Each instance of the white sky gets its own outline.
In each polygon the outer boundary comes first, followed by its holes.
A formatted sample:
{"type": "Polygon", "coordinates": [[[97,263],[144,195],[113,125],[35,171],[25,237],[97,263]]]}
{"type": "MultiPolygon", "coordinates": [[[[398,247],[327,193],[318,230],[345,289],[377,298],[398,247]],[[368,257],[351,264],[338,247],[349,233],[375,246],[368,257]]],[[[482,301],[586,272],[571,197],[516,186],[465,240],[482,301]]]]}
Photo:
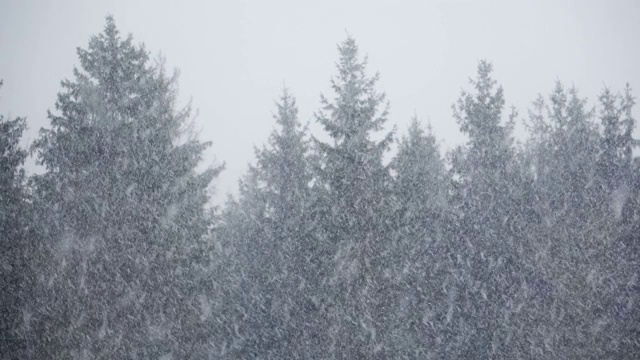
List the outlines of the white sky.
{"type": "Polygon", "coordinates": [[[379,90],[386,92],[391,105],[389,127],[395,124],[403,134],[414,111],[424,121],[429,119],[446,149],[464,141],[451,114],[451,104],[457,100],[461,88],[468,89],[468,77],[474,76],[478,60],[485,58],[493,62],[497,80],[503,85],[508,106],[515,105],[523,118],[538,93],[549,94],[557,80],[576,85],[593,104],[604,83],[617,92],[628,82],[636,88],[635,95],[640,98],[640,1],[284,1],[34,1],[0,0],[0,75],[5,84],[0,93],[0,114],[26,117],[30,128],[26,141],[32,141],[40,127],[47,126],[46,109],[53,110],[60,81],[71,77],[73,65],[77,65],[76,47],[86,47],[90,36],[102,31],[106,14],[113,14],[122,34],[132,33],[136,42],[144,42],[152,54],[163,53],[169,66],[180,69],[180,95],[183,102],[191,100],[199,113],[196,124],[201,130],[201,139],[214,141],[207,161],[225,161],[228,167],[217,182],[218,200],[237,188],[237,180],[253,157],[253,146],[265,143],[274,123],[271,115],[275,110],[274,103],[285,83],[297,98],[302,122],[310,121],[318,108],[320,92],[330,96],[329,79],[335,73],[336,45],[350,33],[355,37],[363,54],[369,54],[369,73],[380,71],[379,90]]]}

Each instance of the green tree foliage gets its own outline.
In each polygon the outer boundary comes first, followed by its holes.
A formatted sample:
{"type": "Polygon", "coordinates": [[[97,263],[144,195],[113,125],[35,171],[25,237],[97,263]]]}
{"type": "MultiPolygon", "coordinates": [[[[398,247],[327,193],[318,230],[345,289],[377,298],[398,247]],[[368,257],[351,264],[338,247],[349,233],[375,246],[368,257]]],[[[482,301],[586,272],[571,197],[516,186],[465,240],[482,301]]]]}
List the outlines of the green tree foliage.
{"type": "Polygon", "coordinates": [[[436,335],[430,325],[434,320],[432,305],[441,293],[439,289],[444,277],[445,267],[441,266],[444,247],[443,234],[447,208],[447,194],[446,171],[435,136],[430,126],[426,133],[418,120],[414,117],[406,135],[400,141],[397,153],[392,163],[394,173],[393,192],[397,206],[394,242],[389,261],[393,269],[393,285],[390,289],[394,297],[393,310],[394,315],[386,325],[391,328],[387,345],[392,353],[402,357],[410,358],[427,356],[433,352],[436,335]]]}
{"type": "Polygon", "coordinates": [[[219,231],[227,247],[236,249],[236,267],[242,271],[243,279],[222,276],[222,281],[228,281],[224,287],[235,288],[240,292],[235,293],[233,302],[241,305],[240,311],[231,310],[223,321],[232,327],[236,324],[242,324],[237,334],[231,333],[225,335],[234,346],[232,354],[253,357],[262,356],[275,359],[286,357],[305,358],[310,355],[307,344],[317,341],[311,325],[314,314],[308,312],[317,289],[315,269],[317,256],[311,235],[310,189],[311,171],[309,160],[309,145],[306,130],[298,120],[295,100],[286,89],[277,104],[277,112],[274,117],[279,129],[272,131],[267,148],[256,149],[257,162],[241,182],[239,199],[228,202],[219,231]]]}
{"type": "Polygon", "coordinates": [[[635,103],[629,84],[626,85],[624,95],[613,94],[609,88],[605,88],[599,97],[599,101],[601,106],[600,113],[600,117],[603,129],[603,134],[600,147],[598,166],[599,175],[609,191],[615,190],[621,185],[629,182],[632,171],[632,160],[634,142],[632,136],[635,124],[631,111],[635,103]]]}
{"type": "MultiPolygon", "coordinates": [[[[0,303],[3,307],[0,311],[0,353],[9,358],[19,358],[25,356],[25,350],[23,309],[31,281],[31,274],[28,258],[29,253],[28,220],[29,213],[28,194],[25,181],[25,173],[23,167],[27,154],[26,150],[20,147],[20,142],[27,125],[24,118],[7,119],[0,114],[0,303]]],[[[0,87],[3,85],[0,79],[0,87]]]]}
{"type": "Polygon", "coordinates": [[[388,166],[383,163],[383,158],[393,139],[393,132],[384,133],[381,140],[374,140],[373,135],[380,131],[387,120],[387,110],[384,103],[384,95],[374,89],[379,76],[368,77],[366,73],[366,62],[359,59],[358,48],[353,38],[349,37],[339,47],[338,73],[331,83],[335,96],[332,102],[322,96],[322,107],[316,117],[331,139],[328,143],[316,141],[321,164],[317,176],[317,188],[322,198],[322,209],[319,213],[322,230],[322,240],[333,260],[331,272],[326,280],[327,295],[333,297],[326,300],[330,328],[330,354],[360,358],[373,358],[384,357],[384,276],[390,265],[384,261],[389,244],[390,174],[388,166]]]}
{"type": "Polygon", "coordinates": [[[400,204],[401,216],[406,219],[400,223],[425,229],[439,218],[446,203],[445,167],[441,157],[436,137],[430,125],[426,134],[418,119],[414,118],[411,123],[407,136],[403,137],[399,144],[398,151],[393,162],[393,169],[396,174],[394,185],[395,193],[397,200],[400,204]]]}
{"type": "Polygon", "coordinates": [[[633,354],[640,353],[640,344],[637,340],[640,336],[640,324],[637,320],[640,316],[640,307],[636,306],[640,301],[640,284],[637,280],[638,276],[637,270],[640,265],[640,158],[635,157],[629,183],[630,189],[622,210],[621,229],[616,243],[618,252],[614,253],[613,260],[617,266],[618,272],[613,276],[616,293],[612,301],[608,305],[607,310],[614,306],[615,311],[611,319],[615,326],[611,328],[609,337],[619,340],[617,354],[633,354]]]}
{"type": "Polygon", "coordinates": [[[33,178],[44,242],[44,251],[47,261],[39,283],[40,291],[35,303],[39,323],[34,335],[37,339],[37,353],[46,357],[67,358],[82,356],[118,358],[145,358],[169,355],[180,358],[203,351],[208,345],[191,335],[200,322],[200,310],[197,297],[202,270],[206,265],[207,235],[212,222],[211,214],[206,210],[208,186],[222,168],[216,167],[197,174],[195,169],[209,143],[200,142],[187,132],[190,108],[178,108],[176,104],[176,76],[167,76],[161,63],[152,64],[145,49],[134,44],[131,36],[122,39],[112,18],[108,16],[104,32],[91,38],[87,49],[77,49],[81,68],[74,70],[74,80],[64,80],[56,105],[57,113],[49,113],[51,128],[42,130],[34,146],[40,163],[46,167],[46,172],[33,178]]]}
{"type": "Polygon", "coordinates": [[[594,108],[573,88],[567,89],[558,81],[548,97],[537,97],[525,124],[529,137],[522,146],[513,140],[516,112],[505,118],[505,96],[488,61],[480,61],[470,92],[463,91],[452,113],[467,141],[442,157],[435,134],[414,119],[391,157],[394,131],[384,130],[389,113],[384,94],[377,90],[378,75],[369,76],[355,40],[349,37],[338,46],[337,74],[331,81],[334,98],[323,98],[314,119],[325,130],[325,142],[312,137],[300,122],[295,98],[285,90],[276,105],[275,127],[266,145],[255,150],[256,161],[241,180],[237,197],[230,196],[219,217],[209,205],[209,186],[223,167],[195,171],[209,143],[199,141],[190,131],[190,106],[178,108],[176,76],[167,75],[161,62],[151,62],[147,51],[119,33],[110,16],[102,33],[91,38],[87,49],[78,49],[80,65],[62,85],[48,129],[42,129],[32,149],[44,171],[27,179],[22,167],[28,153],[19,147],[26,120],[0,118],[0,337],[0,356],[12,358],[159,358],[292,359],[531,358],[631,358],[640,353],[638,269],[640,265],[640,159],[634,156],[635,100],[628,84],[620,94],[604,88],[594,108]]]}
{"type": "Polygon", "coordinates": [[[456,254],[453,277],[448,283],[450,295],[446,317],[448,325],[456,328],[454,337],[460,357],[469,358],[478,356],[499,357],[505,350],[509,335],[510,323],[500,318],[502,313],[511,311],[520,292],[519,263],[520,238],[517,230],[518,216],[517,208],[520,199],[519,174],[512,137],[514,111],[505,124],[502,119],[505,101],[502,87],[496,87],[496,82],[492,77],[492,64],[482,60],[478,66],[477,78],[471,81],[475,91],[471,93],[463,92],[453,110],[461,131],[469,137],[467,146],[459,150],[452,163],[454,184],[453,205],[460,215],[454,222],[455,229],[449,253],[456,254]]]}
{"type": "Polygon", "coordinates": [[[625,157],[624,124],[618,123],[619,115],[612,94],[606,88],[600,98],[604,134],[599,134],[594,119],[594,111],[588,109],[586,100],[580,98],[576,89],[567,90],[558,82],[549,98],[549,106],[541,96],[531,112],[532,141],[530,158],[535,198],[533,206],[541,216],[542,222],[531,229],[528,239],[536,248],[531,258],[545,290],[536,296],[529,310],[532,325],[543,330],[543,336],[532,338],[532,353],[542,356],[602,358],[612,354],[626,354],[620,351],[629,344],[625,318],[629,318],[628,303],[636,301],[623,290],[630,281],[629,272],[631,264],[620,260],[624,255],[617,240],[619,229],[616,211],[610,207],[609,196],[625,179],[621,176],[625,157]]]}

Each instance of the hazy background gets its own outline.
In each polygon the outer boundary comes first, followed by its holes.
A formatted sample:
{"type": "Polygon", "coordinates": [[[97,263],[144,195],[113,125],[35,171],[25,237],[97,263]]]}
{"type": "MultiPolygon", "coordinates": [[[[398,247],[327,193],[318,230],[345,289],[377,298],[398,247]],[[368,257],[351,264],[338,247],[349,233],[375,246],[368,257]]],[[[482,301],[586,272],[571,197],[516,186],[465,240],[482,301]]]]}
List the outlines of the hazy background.
{"type": "MultiPolygon", "coordinates": [[[[496,79],[503,85],[508,105],[515,105],[523,118],[538,93],[549,94],[557,80],[576,85],[592,104],[605,83],[617,92],[629,81],[635,88],[635,95],[640,97],[640,1],[634,1],[226,1],[0,1],[0,75],[5,84],[0,93],[0,114],[27,117],[29,128],[26,144],[34,139],[39,128],[48,125],[46,109],[53,110],[60,81],[72,75],[72,67],[78,64],[75,47],[86,47],[90,36],[102,32],[106,14],[113,14],[122,34],[131,33],[154,54],[163,53],[169,67],[181,69],[180,95],[184,104],[192,98],[202,139],[214,142],[207,161],[227,162],[227,169],[217,182],[217,203],[236,188],[238,179],[253,158],[253,146],[265,143],[274,124],[271,114],[284,84],[297,97],[301,121],[312,121],[322,92],[329,95],[329,78],[335,73],[336,45],[345,39],[347,32],[355,37],[362,52],[369,55],[369,71],[382,73],[378,89],[385,91],[391,104],[389,127],[395,124],[403,134],[414,111],[424,121],[430,120],[445,150],[464,141],[451,114],[451,106],[476,70],[477,60],[485,58],[493,62],[496,79]]],[[[34,170],[33,161],[27,167],[34,170]]]]}

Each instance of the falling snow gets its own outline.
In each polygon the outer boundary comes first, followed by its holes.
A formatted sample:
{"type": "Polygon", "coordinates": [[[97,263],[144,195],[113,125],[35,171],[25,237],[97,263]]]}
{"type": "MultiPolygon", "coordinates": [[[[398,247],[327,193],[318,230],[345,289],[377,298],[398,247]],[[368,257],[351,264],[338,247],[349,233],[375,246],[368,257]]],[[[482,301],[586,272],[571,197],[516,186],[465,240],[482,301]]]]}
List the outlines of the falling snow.
{"type": "Polygon", "coordinates": [[[202,168],[203,153],[211,145],[193,133],[191,108],[177,106],[177,78],[131,37],[120,34],[112,17],[107,18],[104,30],[76,51],[80,62],[71,79],[63,81],[55,106],[30,150],[45,170],[28,176],[21,168],[30,153],[19,146],[27,120],[0,117],[0,227],[3,312],[0,318],[0,353],[9,358],[40,359],[319,359],[634,358],[640,356],[640,158],[635,155],[639,142],[633,138],[635,101],[630,85],[617,92],[605,88],[593,103],[558,81],[532,104],[525,117],[505,107],[508,90],[500,86],[490,61],[478,61],[477,71],[452,106],[452,118],[468,141],[444,153],[433,129],[415,116],[405,133],[390,126],[390,104],[352,35],[338,45],[337,68],[313,118],[316,132],[300,120],[294,92],[284,88],[273,110],[273,131],[239,183],[239,191],[218,208],[210,200],[223,163],[202,168]],[[527,125],[527,141],[517,142],[513,134],[517,122],[527,125]]]}

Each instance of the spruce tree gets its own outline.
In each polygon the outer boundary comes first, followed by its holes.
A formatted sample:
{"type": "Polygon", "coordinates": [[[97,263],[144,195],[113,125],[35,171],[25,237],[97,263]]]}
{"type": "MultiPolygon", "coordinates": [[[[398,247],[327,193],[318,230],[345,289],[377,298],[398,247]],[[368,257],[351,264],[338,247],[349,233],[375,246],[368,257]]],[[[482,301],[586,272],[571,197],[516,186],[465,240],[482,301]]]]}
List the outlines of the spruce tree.
{"type": "Polygon", "coordinates": [[[389,244],[390,175],[388,166],[383,163],[383,158],[393,138],[393,132],[386,132],[379,141],[372,138],[377,132],[383,129],[388,113],[383,94],[377,92],[375,86],[379,75],[369,77],[366,73],[366,60],[359,60],[358,46],[350,36],[338,48],[340,55],[337,65],[338,75],[330,82],[336,97],[331,101],[322,96],[322,107],[316,116],[317,121],[323,126],[330,138],[329,142],[316,141],[321,164],[318,170],[316,188],[322,199],[317,215],[322,228],[320,241],[328,256],[322,260],[331,259],[331,273],[326,272],[325,295],[317,301],[322,304],[321,309],[327,312],[330,356],[357,358],[384,358],[384,337],[385,321],[383,281],[390,265],[383,260],[389,244]]]}
{"type": "Polygon", "coordinates": [[[253,171],[263,185],[262,191],[268,211],[265,224],[272,251],[263,251],[261,258],[272,269],[268,274],[270,287],[265,290],[272,294],[273,300],[272,311],[277,319],[278,329],[276,333],[277,355],[273,358],[294,357],[304,358],[311,350],[307,344],[313,344],[315,329],[308,324],[313,324],[313,315],[307,311],[308,305],[317,289],[314,268],[316,255],[312,236],[313,225],[310,221],[311,217],[310,206],[311,197],[310,184],[312,180],[309,156],[309,145],[306,128],[298,120],[298,111],[295,100],[285,88],[277,106],[278,110],[275,119],[279,129],[274,131],[269,140],[269,146],[257,152],[257,164],[253,171]]]}
{"type": "Polygon", "coordinates": [[[144,47],[135,45],[131,36],[121,38],[112,17],[108,17],[103,32],[91,38],[87,49],[77,49],[81,67],[74,69],[74,80],[64,80],[56,104],[57,113],[49,112],[51,129],[42,129],[34,148],[46,172],[33,178],[44,246],[43,253],[47,258],[40,281],[40,295],[36,304],[38,325],[34,335],[39,339],[37,353],[45,357],[65,358],[82,356],[115,358],[184,357],[205,352],[209,345],[207,340],[192,336],[201,316],[198,295],[199,287],[206,264],[207,235],[213,219],[206,207],[209,199],[207,188],[222,168],[213,166],[199,174],[195,170],[209,144],[201,142],[185,130],[190,118],[190,107],[178,108],[176,77],[167,75],[162,63],[152,63],[144,47]]]}
{"type": "Polygon", "coordinates": [[[622,185],[629,185],[632,171],[632,160],[634,141],[632,134],[635,127],[635,122],[632,115],[632,109],[635,103],[630,86],[626,85],[624,95],[614,94],[609,88],[605,88],[599,96],[600,108],[600,118],[603,130],[598,161],[598,174],[609,192],[615,191],[622,185]]]}
{"type": "Polygon", "coordinates": [[[399,144],[398,151],[393,161],[393,169],[396,174],[394,184],[394,192],[399,202],[401,215],[405,220],[401,220],[401,224],[412,225],[416,227],[423,228],[431,226],[441,214],[446,201],[445,168],[441,158],[436,138],[430,125],[426,134],[417,118],[414,118],[408,130],[408,134],[404,136],[399,144]]]}
{"type": "MultiPolygon", "coordinates": [[[[25,119],[20,117],[10,119],[0,115],[0,302],[2,308],[0,312],[0,352],[7,358],[22,358],[26,356],[25,349],[23,310],[25,306],[25,300],[29,295],[29,286],[31,282],[30,262],[28,258],[31,245],[28,235],[29,217],[28,193],[26,189],[25,174],[23,167],[28,152],[19,145],[26,127],[25,119]]],[[[0,89],[3,83],[0,79],[0,89]]]]}
{"type": "Polygon", "coordinates": [[[513,210],[518,197],[517,184],[518,174],[512,135],[514,113],[505,124],[502,119],[505,101],[502,88],[492,77],[493,67],[488,61],[481,61],[478,66],[477,77],[471,81],[475,92],[463,92],[453,109],[461,131],[468,136],[467,146],[460,150],[452,168],[455,182],[454,207],[461,215],[455,224],[457,240],[447,253],[457,254],[452,284],[448,291],[451,297],[446,312],[446,324],[459,330],[454,330],[458,356],[463,358],[484,357],[498,357],[504,352],[510,330],[510,324],[500,320],[500,314],[509,307],[518,289],[512,286],[517,280],[519,259],[518,254],[519,244],[512,225],[518,220],[513,210]]]}
{"type": "Polygon", "coordinates": [[[243,274],[243,279],[229,278],[240,282],[242,290],[232,301],[243,306],[242,312],[248,316],[232,317],[225,320],[242,324],[241,331],[245,332],[243,342],[238,342],[234,334],[227,334],[236,347],[233,351],[246,356],[262,356],[268,358],[303,358],[311,355],[311,345],[314,341],[313,313],[308,313],[308,305],[316,292],[314,268],[315,257],[310,225],[311,173],[309,162],[309,145],[306,130],[298,120],[295,98],[285,89],[277,105],[277,112],[274,116],[278,128],[272,132],[267,146],[256,150],[257,161],[242,180],[238,199],[229,201],[220,230],[220,236],[227,246],[238,250],[235,254],[235,266],[243,274]]]}
{"type": "Polygon", "coordinates": [[[433,352],[436,345],[435,340],[438,335],[428,324],[433,321],[432,305],[438,301],[444,301],[439,296],[445,268],[441,254],[446,241],[443,237],[444,218],[447,212],[447,188],[445,168],[435,136],[430,126],[426,133],[418,120],[414,117],[406,135],[402,138],[398,146],[398,151],[392,162],[392,167],[395,174],[393,189],[397,207],[396,212],[397,222],[394,227],[394,243],[389,260],[393,265],[393,283],[394,307],[386,310],[392,313],[393,321],[386,325],[393,328],[391,338],[388,342],[391,352],[400,358],[424,357],[433,352]]]}
{"type": "Polygon", "coordinates": [[[620,186],[623,179],[620,164],[624,163],[624,148],[620,141],[624,132],[614,96],[606,90],[600,98],[602,105],[601,114],[604,125],[604,134],[599,133],[594,120],[595,113],[585,99],[580,98],[575,87],[567,91],[558,81],[548,100],[549,104],[540,96],[531,113],[533,128],[532,172],[534,197],[533,202],[537,212],[542,215],[540,223],[530,226],[530,234],[526,240],[536,248],[534,261],[529,261],[537,275],[537,282],[528,280],[527,287],[536,290],[528,303],[533,305],[526,310],[535,321],[523,322],[529,327],[543,329],[540,336],[530,337],[531,352],[540,356],[599,358],[625,354],[621,350],[628,332],[624,330],[629,313],[624,310],[629,299],[622,289],[628,284],[630,267],[614,238],[619,234],[615,212],[611,209],[608,194],[620,186]]]}

